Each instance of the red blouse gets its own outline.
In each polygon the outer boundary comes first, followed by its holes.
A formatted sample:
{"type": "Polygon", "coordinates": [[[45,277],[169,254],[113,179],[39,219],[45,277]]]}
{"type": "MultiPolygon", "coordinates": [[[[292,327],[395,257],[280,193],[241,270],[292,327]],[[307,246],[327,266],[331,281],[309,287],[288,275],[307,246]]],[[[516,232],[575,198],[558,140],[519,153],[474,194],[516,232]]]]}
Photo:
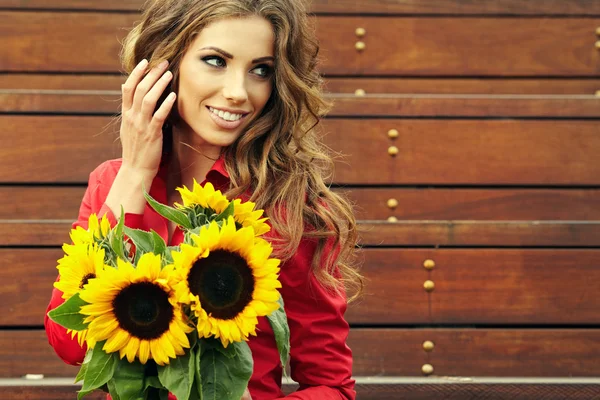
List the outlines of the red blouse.
{"type": "MultiPolygon", "coordinates": [[[[341,296],[335,296],[324,290],[310,270],[312,257],[317,243],[303,238],[295,255],[281,266],[280,279],[282,286],[280,290],[283,297],[291,335],[291,351],[290,356],[291,378],[300,384],[299,390],[285,397],[289,399],[321,400],[334,399],[355,399],[354,381],[351,377],[352,367],[352,353],[346,342],[350,327],[344,318],[346,299],[341,296]]],[[[254,370],[248,387],[253,400],[264,400],[284,397],[281,387],[282,370],[273,332],[266,318],[260,316],[256,336],[251,336],[249,342],[254,361],[254,370]]],[[[121,165],[121,160],[110,160],[97,167],[90,175],[88,186],[81,205],[78,220],[72,225],[86,228],[90,213],[95,213],[100,217],[106,213],[112,225],[116,224],[116,218],[104,202],[121,165]]],[[[46,314],[44,322],[49,342],[61,359],[70,364],[77,365],[83,361],[85,350],[66,333],[66,329],[50,320],[46,314]]],[[[167,241],[168,235],[167,221],[147,205],[143,214],[125,214],[125,223],[128,227],[148,230],[153,229],[167,241]]],[[[207,174],[206,179],[202,184],[210,182],[218,189],[226,189],[229,184],[229,177],[224,167],[224,159],[219,159],[207,174]]],[[[167,197],[165,180],[166,169],[161,169],[151,185],[150,196],[166,205],[167,197]]],[[[62,292],[54,288],[47,312],[63,303],[62,292]]],[[[183,232],[177,228],[169,245],[177,245],[183,241],[183,232]]],[[[169,399],[175,399],[171,394],[169,399]]]]}

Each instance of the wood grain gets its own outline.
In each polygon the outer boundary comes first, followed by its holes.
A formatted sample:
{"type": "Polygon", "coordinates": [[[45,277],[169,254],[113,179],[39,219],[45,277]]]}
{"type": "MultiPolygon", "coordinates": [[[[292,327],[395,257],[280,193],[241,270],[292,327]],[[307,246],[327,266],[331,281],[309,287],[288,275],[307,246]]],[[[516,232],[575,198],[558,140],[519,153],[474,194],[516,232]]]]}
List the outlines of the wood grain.
{"type": "MultiPolygon", "coordinates": [[[[359,256],[361,270],[367,280],[364,294],[360,300],[350,305],[347,317],[349,322],[362,325],[439,323],[446,324],[600,324],[600,312],[596,306],[600,298],[600,287],[594,282],[600,282],[600,250],[542,250],[522,249],[516,250],[488,249],[484,250],[468,249],[364,249],[359,256]],[[433,292],[427,293],[423,288],[424,280],[431,280],[436,284],[433,292]],[[429,259],[437,264],[431,273],[423,268],[424,261],[429,259]]],[[[0,289],[0,300],[5,306],[5,312],[0,317],[0,326],[41,326],[57,272],[56,261],[64,255],[61,249],[0,249],[0,256],[5,262],[5,268],[0,270],[0,278],[5,284],[0,289]]]]}
{"type": "MultiPolygon", "coordinates": [[[[597,155],[600,150],[600,138],[596,133],[600,126],[598,121],[466,120],[328,119],[323,122],[324,143],[343,156],[336,158],[333,182],[341,184],[498,185],[599,185],[600,165],[597,161],[597,155]],[[387,134],[390,129],[396,129],[400,135],[395,139],[389,139],[387,134]],[[387,154],[390,146],[398,147],[398,155],[393,157],[387,154]]],[[[0,150],[0,182],[53,182],[86,183],[89,173],[102,162],[120,155],[117,139],[117,121],[112,117],[38,116],[18,116],[0,115],[0,122],[7,131],[21,133],[8,137],[8,144],[0,150]]]]}
{"type": "MultiPolygon", "coordinates": [[[[415,0],[392,1],[388,0],[335,0],[312,0],[309,11],[317,13],[368,14],[414,14],[437,15],[453,14],[460,15],[466,14],[505,15],[600,15],[600,2],[596,0],[488,0],[484,2],[476,1],[452,0],[430,0],[426,2],[415,0]]],[[[143,0],[106,0],[102,2],[91,0],[53,0],[51,4],[43,0],[3,0],[0,7],[5,8],[42,9],[76,9],[137,11],[143,4],[143,0]]]]}
{"type": "MultiPolygon", "coordinates": [[[[600,247],[600,223],[595,221],[462,221],[400,221],[395,223],[380,221],[359,221],[358,228],[361,246],[432,246],[436,247],[475,246],[550,246],[567,248],[572,247],[600,247]]],[[[69,239],[68,234],[73,220],[0,220],[0,246],[59,246],[69,239]]]]}
{"type": "MultiPolygon", "coordinates": [[[[433,365],[435,376],[487,376],[558,377],[562,376],[583,377],[592,377],[600,375],[600,367],[596,361],[600,355],[598,347],[599,331],[592,329],[547,329],[403,329],[352,329],[347,341],[354,354],[353,374],[357,376],[422,376],[421,367],[426,363],[433,365]],[[421,348],[424,340],[431,340],[436,344],[433,352],[427,353],[421,348]]],[[[66,365],[58,358],[48,344],[45,332],[32,330],[0,330],[0,375],[4,377],[19,377],[28,373],[43,374],[48,377],[71,377],[77,373],[77,367],[66,365]]]]}
{"type": "Polygon", "coordinates": [[[357,120],[341,119],[326,120],[324,141],[328,146],[345,156],[337,162],[333,182],[349,184],[472,184],[567,185],[598,184],[600,173],[600,165],[597,161],[597,154],[600,149],[600,138],[597,133],[599,126],[597,121],[480,121],[364,119],[357,120]],[[387,136],[390,129],[397,129],[399,136],[392,140],[387,136]],[[396,156],[388,155],[389,146],[394,146],[399,150],[396,156]]]}
{"type": "MultiPolygon", "coordinates": [[[[591,95],[510,95],[442,94],[377,94],[361,97],[345,94],[326,94],[325,98],[333,103],[333,107],[327,116],[332,117],[512,117],[586,118],[600,118],[600,97],[591,95]]],[[[120,91],[112,91],[0,89],[0,112],[26,114],[52,113],[117,115],[120,111],[120,91]]]]}
{"type": "Polygon", "coordinates": [[[335,190],[345,196],[353,203],[357,218],[361,220],[387,220],[388,217],[393,216],[400,220],[452,220],[525,221],[554,220],[559,221],[590,220],[600,220],[600,189],[499,189],[425,188],[421,189],[403,188],[341,188],[335,190]],[[393,208],[388,205],[390,199],[398,204],[393,208]]]}
{"type": "MultiPolygon", "coordinates": [[[[600,79],[585,79],[569,78],[547,79],[531,78],[517,79],[455,78],[373,78],[357,77],[347,78],[326,76],[324,89],[329,93],[339,93],[354,94],[357,89],[363,89],[368,94],[506,94],[534,95],[538,94],[561,95],[594,95],[600,87],[600,79]]],[[[0,88],[6,90],[24,90],[107,91],[120,91],[120,85],[125,82],[127,76],[117,75],[91,74],[59,74],[30,73],[26,74],[12,73],[10,74],[0,74],[0,88]]]]}
{"type": "MultiPolygon", "coordinates": [[[[321,47],[321,71],[328,75],[435,76],[578,76],[597,77],[600,66],[600,54],[594,48],[595,39],[593,33],[600,23],[598,18],[575,18],[553,19],[551,24],[544,18],[523,18],[405,17],[360,17],[320,16],[314,18],[321,47]],[[356,38],[354,33],[357,26],[366,29],[366,49],[359,53],[355,48],[356,38]]],[[[6,22],[0,29],[0,34],[6,38],[6,44],[0,51],[0,71],[75,72],[122,72],[118,59],[120,42],[137,18],[137,14],[123,13],[62,12],[58,14],[48,11],[25,12],[21,11],[0,11],[0,18],[6,22]],[[94,46],[89,46],[89,37],[94,37],[94,46]]]]}
{"type": "MultiPolygon", "coordinates": [[[[387,220],[391,215],[402,221],[415,220],[476,220],[499,221],[585,221],[600,220],[600,189],[468,189],[456,188],[452,189],[434,188],[417,189],[405,188],[373,188],[363,187],[347,189],[342,187],[333,190],[348,198],[353,205],[358,220],[387,220]],[[394,208],[390,208],[387,204],[389,200],[394,200],[399,204],[394,208]]],[[[85,186],[29,186],[7,185],[0,187],[0,219],[33,220],[74,220],[77,216],[79,207],[85,190],[85,186]]]]}
{"type": "MultiPolygon", "coordinates": [[[[358,379],[355,389],[359,399],[378,400],[396,400],[400,398],[407,400],[429,400],[433,398],[442,398],[446,400],[460,400],[476,398],[484,398],[490,400],[501,400],[509,398],[519,400],[539,399],[552,400],[564,400],[567,396],[571,400],[588,400],[600,392],[600,384],[593,382],[580,382],[581,378],[564,378],[557,382],[551,379],[540,379],[535,382],[522,382],[518,378],[506,379],[501,382],[489,382],[484,378],[407,378],[399,378],[383,382],[378,382],[381,378],[374,377],[365,379],[358,379]]],[[[73,397],[80,386],[69,384],[47,384],[50,379],[34,382],[25,382],[21,385],[6,385],[0,378],[0,386],[6,394],[13,400],[62,400],[73,397]]],[[[291,393],[297,389],[297,384],[282,383],[282,391],[287,394],[291,393]]],[[[85,397],[94,400],[106,399],[104,392],[97,391],[85,397]]]]}

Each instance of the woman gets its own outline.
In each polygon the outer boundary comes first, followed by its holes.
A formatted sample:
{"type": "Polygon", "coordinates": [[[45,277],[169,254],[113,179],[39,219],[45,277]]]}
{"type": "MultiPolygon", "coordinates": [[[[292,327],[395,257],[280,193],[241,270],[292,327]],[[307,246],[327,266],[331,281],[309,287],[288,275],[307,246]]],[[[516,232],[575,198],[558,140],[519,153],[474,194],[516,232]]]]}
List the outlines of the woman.
{"type": "MultiPolygon", "coordinates": [[[[240,197],[265,210],[273,229],[269,238],[275,248],[276,256],[284,261],[280,272],[281,290],[291,331],[291,377],[301,385],[288,399],[355,399],[354,382],[351,378],[352,355],[346,343],[349,328],[344,318],[347,290],[361,289],[361,276],[348,264],[356,243],[355,221],[348,203],[328,189],[323,180],[332,162],[319,143],[315,127],[326,107],[320,92],[321,79],[314,68],[318,47],[308,24],[305,6],[298,0],[165,0],[148,2],[139,23],[126,38],[122,57],[125,68],[130,74],[122,88],[122,118],[120,132],[123,158],[105,162],[92,172],[75,226],[86,226],[89,214],[107,215],[113,225],[123,206],[126,226],[157,231],[172,246],[183,241],[183,231],[148,208],[143,196],[143,187],[148,188],[155,199],[171,205],[182,200],[175,188],[184,185],[192,188],[194,179],[211,183],[231,198],[240,197]]],[[[254,360],[254,370],[244,399],[271,399],[281,397],[281,368],[272,330],[265,318],[259,318],[258,335],[249,341],[254,360]]],[[[81,363],[85,352],[61,327],[46,318],[45,324],[50,343],[62,359],[73,364],[81,363]]],[[[61,292],[55,289],[48,310],[62,304],[61,292]]]]}

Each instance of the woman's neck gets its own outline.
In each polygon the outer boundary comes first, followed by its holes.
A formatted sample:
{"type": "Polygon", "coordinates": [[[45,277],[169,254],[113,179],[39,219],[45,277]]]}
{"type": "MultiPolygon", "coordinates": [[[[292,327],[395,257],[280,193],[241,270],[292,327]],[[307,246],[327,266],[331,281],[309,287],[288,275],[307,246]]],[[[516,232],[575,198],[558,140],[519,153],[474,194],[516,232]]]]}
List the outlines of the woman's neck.
{"type": "Polygon", "coordinates": [[[173,143],[171,156],[168,165],[167,191],[169,198],[178,193],[175,190],[176,187],[184,185],[191,189],[195,178],[199,184],[205,179],[206,175],[220,155],[221,147],[208,144],[202,141],[198,135],[194,134],[186,134],[186,130],[181,130],[173,127],[173,143]]]}

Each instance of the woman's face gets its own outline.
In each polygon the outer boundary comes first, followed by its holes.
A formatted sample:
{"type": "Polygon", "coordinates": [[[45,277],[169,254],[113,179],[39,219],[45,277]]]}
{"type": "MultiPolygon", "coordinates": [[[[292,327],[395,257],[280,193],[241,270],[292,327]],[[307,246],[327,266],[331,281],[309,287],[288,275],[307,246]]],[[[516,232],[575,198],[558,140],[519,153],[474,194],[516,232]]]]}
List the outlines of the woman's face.
{"type": "Polygon", "coordinates": [[[245,130],[251,122],[260,115],[272,92],[274,59],[274,34],[272,26],[266,19],[256,16],[239,19],[224,19],[207,25],[196,37],[184,55],[180,64],[177,106],[181,119],[177,127],[184,135],[186,140],[196,147],[223,147],[231,145],[245,130]]]}

